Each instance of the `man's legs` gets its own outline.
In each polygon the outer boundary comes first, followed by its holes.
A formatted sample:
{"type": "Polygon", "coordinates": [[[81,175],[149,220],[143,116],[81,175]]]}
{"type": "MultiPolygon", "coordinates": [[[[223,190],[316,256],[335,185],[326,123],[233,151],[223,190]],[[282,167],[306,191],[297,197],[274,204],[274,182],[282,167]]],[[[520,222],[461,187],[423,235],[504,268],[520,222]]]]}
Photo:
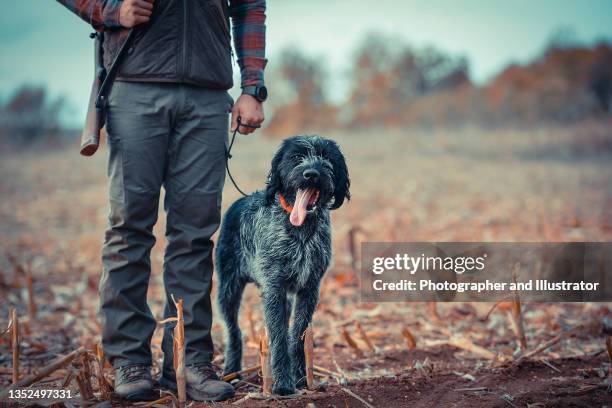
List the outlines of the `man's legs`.
{"type": "MultiPolygon", "coordinates": [[[[164,267],[164,280],[167,297],[164,317],[175,316],[176,312],[170,295],[184,300],[185,335],[186,344],[186,364],[208,363],[212,360],[213,347],[211,335],[212,315],[210,295],[213,268],[212,261],[213,243],[211,238],[220,224],[221,197],[225,174],[225,150],[228,134],[228,116],[232,102],[227,92],[181,85],[182,100],[174,131],[170,136],[168,163],[165,185],[166,192],[165,207],[168,214],[166,232],[167,244],[164,267]]],[[[165,372],[172,371],[172,325],[168,324],[165,329],[163,343],[165,372]]]]}
{"type": "Polygon", "coordinates": [[[151,365],[150,340],[156,325],[147,303],[147,294],[150,272],[150,251],[155,242],[152,230],[157,219],[159,195],[167,160],[168,138],[177,87],[172,90],[169,85],[138,83],[116,82],[110,98],[107,128],[109,145],[110,213],[103,251],[103,274],[100,283],[100,313],[103,326],[102,338],[105,353],[114,367],[119,367],[134,364],[151,365]]]}

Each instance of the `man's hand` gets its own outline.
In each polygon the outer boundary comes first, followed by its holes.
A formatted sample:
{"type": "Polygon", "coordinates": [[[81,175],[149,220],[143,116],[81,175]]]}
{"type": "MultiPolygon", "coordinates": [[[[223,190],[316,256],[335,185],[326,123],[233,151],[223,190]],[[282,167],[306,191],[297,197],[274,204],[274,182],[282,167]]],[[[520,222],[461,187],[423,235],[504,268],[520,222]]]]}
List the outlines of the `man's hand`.
{"type": "MultiPolygon", "coordinates": [[[[250,95],[242,94],[235,103],[232,110],[231,125],[231,129],[232,133],[236,129],[238,116],[241,118],[241,123],[244,124],[258,126],[264,121],[264,117],[263,104],[250,95]]],[[[249,127],[241,126],[238,131],[242,134],[248,134],[252,133],[257,129],[249,127]]]]}
{"type": "Polygon", "coordinates": [[[154,0],[124,0],[120,8],[119,15],[119,23],[124,27],[131,28],[149,21],[152,14],[154,0]]]}

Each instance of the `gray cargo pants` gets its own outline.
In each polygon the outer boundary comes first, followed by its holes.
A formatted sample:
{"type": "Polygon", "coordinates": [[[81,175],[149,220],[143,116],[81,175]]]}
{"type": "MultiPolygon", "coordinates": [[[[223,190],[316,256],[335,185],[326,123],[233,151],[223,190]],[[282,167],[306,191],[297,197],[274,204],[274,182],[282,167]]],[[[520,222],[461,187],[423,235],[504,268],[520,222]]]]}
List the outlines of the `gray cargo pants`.
{"type": "MultiPolygon", "coordinates": [[[[213,351],[211,335],[212,314],[210,296],[213,265],[212,261],[213,243],[210,238],[219,227],[222,189],[225,176],[225,150],[228,134],[228,113],[231,109],[232,99],[226,91],[207,89],[181,84],[130,82],[116,82],[109,98],[107,125],[109,151],[108,174],[110,181],[110,217],[102,254],[103,272],[100,284],[100,315],[103,326],[102,342],[105,353],[115,367],[133,363],[151,364],[150,343],[156,324],[147,303],[147,292],[150,274],[150,252],[155,240],[152,230],[157,219],[161,185],[166,191],[164,206],[167,216],[166,237],[167,241],[163,273],[166,295],[165,317],[175,316],[175,307],[169,295],[184,299],[186,363],[210,362],[213,351]]],[[[165,364],[172,365],[172,324],[165,328],[162,346],[165,356],[165,364]]]]}

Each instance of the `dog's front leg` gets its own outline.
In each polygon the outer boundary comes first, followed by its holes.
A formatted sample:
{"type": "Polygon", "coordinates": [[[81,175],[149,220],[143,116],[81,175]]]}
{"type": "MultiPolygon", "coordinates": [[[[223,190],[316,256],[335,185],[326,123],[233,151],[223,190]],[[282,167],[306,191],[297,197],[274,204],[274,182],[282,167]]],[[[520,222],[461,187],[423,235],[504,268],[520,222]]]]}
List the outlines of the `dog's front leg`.
{"type": "Polygon", "coordinates": [[[298,292],[295,297],[294,308],[294,320],[291,328],[290,341],[290,353],[292,358],[291,363],[293,376],[296,383],[296,387],[300,388],[306,386],[305,358],[304,351],[304,340],[303,335],[311,321],[317,305],[319,292],[318,285],[304,289],[298,292]]]}
{"type": "Polygon", "coordinates": [[[295,387],[290,369],[291,365],[288,350],[288,328],[287,305],[287,296],[285,290],[276,286],[273,288],[264,288],[262,291],[262,296],[264,316],[270,344],[272,376],[274,380],[273,393],[281,395],[289,395],[295,393],[295,387]]]}

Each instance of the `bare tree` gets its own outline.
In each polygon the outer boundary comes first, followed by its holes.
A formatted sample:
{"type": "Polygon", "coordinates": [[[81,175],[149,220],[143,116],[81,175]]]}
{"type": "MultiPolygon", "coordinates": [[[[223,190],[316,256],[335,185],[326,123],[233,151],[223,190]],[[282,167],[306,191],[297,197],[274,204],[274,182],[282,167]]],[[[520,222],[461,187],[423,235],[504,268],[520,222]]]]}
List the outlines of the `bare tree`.
{"type": "Polygon", "coordinates": [[[65,105],[65,99],[61,97],[51,100],[48,95],[46,88],[38,86],[29,86],[25,85],[16,90],[4,105],[0,106],[0,140],[3,144],[22,145],[30,145],[44,141],[55,141],[61,128],[60,123],[60,115],[65,105]]]}
{"type": "Polygon", "coordinates": [[[280,67],[272,73],[273,79],[272,83],[279,91],[271,102],[274,107],[274,111],[268,127],[268,133],[279,135],[286,135],[298,132],[315,132],[336,126],[337,108],[328,102],[326,91],[326,74],[320,61],[312,57],[307,56],[296,50],[285,50],[277,59],[280,67]]]}
{"type": "Polygon", "coordinates": [[[392,125],[404,123],[407,117],[406,113],[414,102],[425,95],[458,87],[470,83],[467,60],[463,58],[453,58],[434,48],[416,49],[406,45],[398,45],[398,41],[374,34],[365,38],[357,51],[351,79],[352,87],[348,108],[350,112],[351,122],[357,126],[379,124],[392,125]]]}
{"type": "Polygon", "coordinates": [[[598,107],[601,112],[610,114],[612,106],[612,50],[610,46],[602,43],[596,48],[597,55],[592,65],[589,73],[588,86],[598,102],[598,107]]]}

